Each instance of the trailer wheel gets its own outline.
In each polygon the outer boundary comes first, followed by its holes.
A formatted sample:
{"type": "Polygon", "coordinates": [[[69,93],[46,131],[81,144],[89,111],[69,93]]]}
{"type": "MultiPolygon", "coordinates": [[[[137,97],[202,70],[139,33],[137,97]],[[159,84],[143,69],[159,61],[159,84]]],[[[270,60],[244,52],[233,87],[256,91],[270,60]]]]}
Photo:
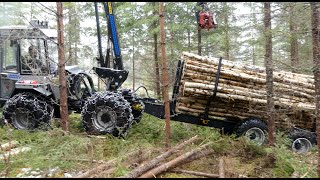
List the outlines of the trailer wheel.
{"type": "Polygon", "coordinates": [[[267,124],[264,122],[256,118],[251,118],[253,119],[249,119],[243,122],[238,126],[236,130],[236,134],[238,137],[243,136],[244,136],[249,140],[254,142],[258,145],[262,145],[262,144],[266,143],[267,129],[267,124]]]}
{"type": "Polygon", "coordinates": [[[85,103],[81,113],[82,117],[82,123],[84,128],[88,134],[98,135],[101,134],[111,134],[116,137],[125,137],[128,131],[132,124],[133,118],[130,105],[123,97],[120,93],[106,92],[102,93],[98,92],[89,97],[85,103]]]}
{"type": "Polygon", "coordinates": [[[145,109],[145,106],[143,102],[141,101],[139,96],[130,89],[121,89],[123,90],[119,90],[123,96],[130,104],[133,116],[134,117],[133,122],[138,123],[139,123],[142,117],[143,113],[145,109]]]}
{"type": "Polygon", "coordinates": [[[31,93],[25,92],[27,93],[20,93],[15,95],[11,98],[7,100],[4,106],[3,113],[2,123],[3,125],[7,123],[11,125],[16,129],[23,130],[29,130],[42,129],[46,130],[51,127],[49,122],[52,118],[53,114],[53,107],[42,98],[31,93]]]}
{"type": "Polygon", "coordinates": [[[290,134],[289,132],[288,138],[292,141],[291,148],[294,152],[301,154],[306,153],[312,148],[312,146],[316,144],[316,138],[311,132],[302,130],[294,129],[290,134]]]}

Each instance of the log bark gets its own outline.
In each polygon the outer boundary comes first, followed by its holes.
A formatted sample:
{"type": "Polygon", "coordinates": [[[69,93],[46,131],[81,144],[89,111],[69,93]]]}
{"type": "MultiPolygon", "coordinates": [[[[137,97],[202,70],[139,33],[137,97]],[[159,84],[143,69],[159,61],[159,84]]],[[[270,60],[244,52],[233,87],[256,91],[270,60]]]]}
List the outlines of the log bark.
{"type": "Polygon", "coordinates": [[[208,151],[206,151],[208,147],[208,146],[212,144],[213,143],[208,143],[206,144],[201,146],[195,149],[180,156],[172,160],[157,167],[141,175],[139,178],[152,178],[170,169],[178,166],[184,163],[190,158],[198,154],[201,154],[208,151]]]}
{"type": "MultiPolygon", "coordinates": [[[[268,119],[267,112],[267,86],[266,69],[258,66],[250,66],[233,62],[223,59],[222,63],[216,97],[211,104],[209,115],[215,117],[227,118],[234,117],[242,119],[255,116],[264,120],[268,119]]],[[[286,128],[288,124],[292,124],[299,125],[300,128],[305,128],[309,129],[311,120],[313,122],[315,115],[315,89],[313,76],[283,71],[273,71],[273,87],[275,111],[278,115],[276,121],[277,126],[283,124],[286,128]],[[300,112],[304,118],[294,115],[296,112],[300,112]]],[[[207,103],[207,99],[213,95],[219,59],[210,57],[201,56],[191,53],[184,52],[181,57],[185,62],[183,73],[179,88],[180,92],[177,99],[176,111],[180,113],[184,113],[192,115],[199,115],[203,113],[207,103]]]]}
{"type": "Polygon", "coordinates": [[[158,163],[162,161],[166,158],[170,156],[187,145],[196,141],[197,139],[198,141],[198,136],[194,136],[188,140],[183,142],[176,146],[170,149],[164,153],[158,156],[152,160],[148,163],[141,166],[140,166],[132,171],[126,175],[121,177],[122,178],[135,178],[139,176],[149,170],[155,167],[158,163]]]}
{"type": "Polygon", "coordinates": [[[191,171],[180,169],[174,169],[169,172],[180,173],[188,174],[196,176],[201,176],[211,178],[219,178],[219,175],[217,174],[205,173],[203,172],[191,171]]]}

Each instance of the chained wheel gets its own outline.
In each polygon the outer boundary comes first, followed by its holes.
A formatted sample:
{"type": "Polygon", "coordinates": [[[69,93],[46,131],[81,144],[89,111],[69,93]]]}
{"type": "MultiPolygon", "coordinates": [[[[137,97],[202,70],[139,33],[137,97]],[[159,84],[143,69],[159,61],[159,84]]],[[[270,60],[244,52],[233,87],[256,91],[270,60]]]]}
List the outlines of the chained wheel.
{"type": "Polygon", "coordinates": [[[120,93],[106,92],[100,93],[102,92],[97,92],[87,99],[84,105],[81,113],[83,126],[87,133],[95,135],[104,134],[111,134],[116,137],[125,137],[127,134],[131,126],[133,121],[133,117],[129,101],[128,103],[120,93]]]}
{"type": "Polygon", "coordinates": [[[121,89],[123,90],[119,90],[119,91],[122,95],[130,104],[132,111],[132,112],[134,119],[133,121],[136,123],[139,123],[142,117],[143,113],[145,109],[145,106],[140,97],[134,92],[130,89],[121,89]]]}
{"type": "Polygon", "coordinates": [[[248,140],[252,142],[254,142],[258,145],[262,145],[262,144],[266,143],[267,131],[267,124],[264,122],[256,118],[252,118],[243,122],[237,127],[236,134],[239,138],[239,136],[243,136],[248,140]]]}
{"type": "Polygon", "coordinates": [[[291,148],[294,152],[301,154],[309,152],[312,147],[312,146],[316,144],[316,136],[314,136],[311,132],[303,130],[297,129],[289,133],[288,138],[292,141],[291,148]]]}
{"type": "Polygon", "coordinates": [[[53,107],[42,98],[31,93],[20,93],[15,95],[11,98],[6,101],[3,111],[2,124],[3,125],[7,123],[11,125],[16,129],[23,130],[29,130],[42,129],[47,130],[50,126],[50,121],[53,115],[53,107]]]}

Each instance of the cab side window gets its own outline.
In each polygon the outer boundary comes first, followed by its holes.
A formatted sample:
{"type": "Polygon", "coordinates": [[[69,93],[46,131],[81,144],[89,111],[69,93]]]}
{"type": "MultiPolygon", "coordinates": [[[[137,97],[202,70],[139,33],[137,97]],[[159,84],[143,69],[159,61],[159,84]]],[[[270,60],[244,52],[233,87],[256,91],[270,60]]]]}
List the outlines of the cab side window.
{"type": "Polygon", "coordinates": [[[6,40],[3,45],[3,63],[3,67],[2,67],[4,72],[18,73],[17,66],[17,52],[18,54],[17,48],[18,50],[17,42],[13,40],[6,40]]]}

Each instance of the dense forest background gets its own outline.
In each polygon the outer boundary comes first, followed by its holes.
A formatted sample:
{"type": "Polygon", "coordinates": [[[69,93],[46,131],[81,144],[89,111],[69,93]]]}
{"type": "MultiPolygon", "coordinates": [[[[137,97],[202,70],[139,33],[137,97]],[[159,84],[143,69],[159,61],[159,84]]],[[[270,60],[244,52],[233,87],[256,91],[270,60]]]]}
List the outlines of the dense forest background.
{"type": "MultiPolygon", "coordinates": [[[[183,51],[199,53],[204,56],[221,57],[239,63],[253,65],[264,66],[264,49],[263,2],[208,2],[209,8],[215,15],[219,28],[212,30],[202,30],[199,37],[195,13],[196,2],[166,2],[165,7],[166,50],[171,85],[173,84],[176,64],[183,51]]],[[[159,2],[115,2],[115,13],[120,42],[125,69],[129,70],[129,77],[123,86],[134,89],[141,85],[145,86],[151,91],[150,95],[160,97],[161,57],[159,45],[159,17],[158,12],[159,2]]],[[[271,12],[273,53],[274,71],[283,70],[301,73],[312,74],[312,48],[310,3],[304,2],[271,2],[271,12]]],[[[94,5],[90,2],[64,2],[65,46],[67,65],[78,65],[83,68],[88,69],[98,64],[95,58],[98,54],[94,5]]],[[[31,2],[0,2],[1,25],[28,25],[30,20],[36,19],[49,21],[49,28],[57,28],[55,9],[55,3],[31,2]]],[[[100,18],[103,36],[103,45],[106,50],[107,42],[107,31],[105,18],[100,18]]],[[[104,17],[103,6],[99,5],[101,17],[104,17]]]]}

